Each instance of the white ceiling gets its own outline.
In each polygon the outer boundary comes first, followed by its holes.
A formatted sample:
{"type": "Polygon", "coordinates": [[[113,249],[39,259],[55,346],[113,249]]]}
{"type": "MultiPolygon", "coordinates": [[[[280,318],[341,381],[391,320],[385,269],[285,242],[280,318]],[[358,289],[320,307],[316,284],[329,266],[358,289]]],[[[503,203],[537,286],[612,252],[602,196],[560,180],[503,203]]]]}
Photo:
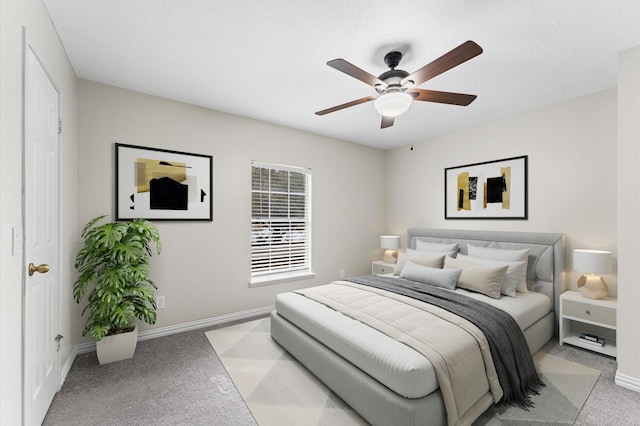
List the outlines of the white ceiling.
{"type": "Polygon", "coordinates": [[[350,0],[43,0],[57,29],[77,77],[383,149],[395,147],[616,86],[618,51],[640,44],[640,1],[636,0],[350,0]],[[325,65],[328,60],[342,58],[376,76],[387,70],[383,61],[384,53],[397,48],[407,53],[399,67],[411,73],[467,40],[473,40],[485,50],[483,54],[419,86],[423,88],[479,95],[467,108],[419,101],[389,129],[380,129],[380,119],[371,102],[319,117],[313,112],[376,93],[373,88],[325,65]]]}

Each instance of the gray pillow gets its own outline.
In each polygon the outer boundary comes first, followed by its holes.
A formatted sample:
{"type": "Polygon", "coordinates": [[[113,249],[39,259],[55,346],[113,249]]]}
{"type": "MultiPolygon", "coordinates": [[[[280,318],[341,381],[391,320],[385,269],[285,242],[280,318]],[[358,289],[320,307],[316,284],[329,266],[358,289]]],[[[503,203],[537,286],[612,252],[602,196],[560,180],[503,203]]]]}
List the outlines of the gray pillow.
{"type": "Polygon", "coordinates": [[[416,250],[423,251],[449,252],[452,251],[457,252],[459,248],[457,243],[440,243],[430,242],[418,239],[416,239],[416,250]]]}
{"type": "Polygon", "coordinates": [[[455,257],[458,251],[456,250],[417,250],[407,248],[406,251],[407,254],[412,254],[433,255],[440,255],[444,256],[446,255],[450,256],[455,257]]]}
{"type": "Polygon", "coordinates": [[[400,273],[400,277],[409,280],[446,288],[451,290],[455,289],[459,278],[462,271],[459,269],[439,269],[421,265],[409,260],[400,273]]]}
{"type": "Polygon", "coordinates": [[[468,244],[468,255],[470,256],[488,259],[508,261],[528,261],[530,249],[504,249],[481,247],[468,244]]]}

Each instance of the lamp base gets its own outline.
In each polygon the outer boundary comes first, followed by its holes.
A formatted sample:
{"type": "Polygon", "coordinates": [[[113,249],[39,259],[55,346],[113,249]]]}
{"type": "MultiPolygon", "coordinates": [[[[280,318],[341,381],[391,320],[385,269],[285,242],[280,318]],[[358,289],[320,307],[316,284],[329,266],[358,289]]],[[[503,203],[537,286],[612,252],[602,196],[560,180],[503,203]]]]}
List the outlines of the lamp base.
{"type": "Polygon", "coordinates": [[[382,260],[387,263],[390,263],[395,264],[397,261],[397,253],[395,250],[387,249],[384,253],[383,258],[382,260]]]}
{"type": "Polygon", "coordinates": [[[601,299],[605,298],[608,294],[608,287],[606,283],[602,277],[597,275],[589,274],[583,274],[577,282],[579,290],[583,296],[583,297],[593,299],[601,299]]]}

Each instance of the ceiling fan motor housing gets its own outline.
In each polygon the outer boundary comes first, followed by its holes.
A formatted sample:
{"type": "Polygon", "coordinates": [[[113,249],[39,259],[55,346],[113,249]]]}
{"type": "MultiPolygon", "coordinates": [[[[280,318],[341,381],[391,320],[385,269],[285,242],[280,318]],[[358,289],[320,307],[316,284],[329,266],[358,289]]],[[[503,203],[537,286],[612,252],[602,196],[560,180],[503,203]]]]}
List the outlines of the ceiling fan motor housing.
{"type": "Polygon", "coordinates": [[[402,87],[401,81],[410,74],[408,72],[400,69],[395,69],[399,64],[402,58],[402,52],[393,51],[386,54],[384,58],[384,63],[392,69],[383,73],[378,76],[378,79],[382,81],[386,84],[386,87],[376,85],[376,89],[378,93],[385,93],[389,91],[400,91],[402,87]]]}
{"type": "Polygon", "coordinates": [[[403,79],[409,75],[409,73],[403,70],[390,70],[381,74],[378,79],[382,81],[386,84],[386,88],[379,85],[375,87],[378,93],[383,93],[390,89],[398,89],[398,90],[402,87],[401,83],[403,79]]]}

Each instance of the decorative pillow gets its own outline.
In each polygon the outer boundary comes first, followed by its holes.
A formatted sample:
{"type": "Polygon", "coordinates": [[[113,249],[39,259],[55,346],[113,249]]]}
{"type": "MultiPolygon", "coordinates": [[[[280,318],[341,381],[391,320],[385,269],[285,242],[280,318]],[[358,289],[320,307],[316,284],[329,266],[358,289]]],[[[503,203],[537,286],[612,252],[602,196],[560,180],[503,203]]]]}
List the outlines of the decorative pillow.
{"type": "Polygon", "coordinates": [[[407,255],[408,254],[416,254],[428,256],[432,256],[436,255],[447,256],[455,257],[458,251],[456,250],[441,250],[437,251],[433,250],[416,250],[408,248],[406,250],[407,255]]]}
{"type": "MultiPolygon", "coordinates": [[[[468,247],[468,255],[474,257],[504,261],[523,261],[528,262],[528,258],[530,249],[504,249],[480,247],[469,244],[468,247]]],[[[529,293],[526,284],[526,266],[525,268],[525,283],[518,286],[517,291],[524,293],[529,293]]]]}
{"type": "Polygon", "coordinates": [[[502,285],[501,294],[512,297],[516,297],[516,292],[523,288],[526,290],[526,284],[527,262],[514,262],[494,260],[475,257],[460,254],[455,258],[458,260],[481,265],[494,266],[507,266],[507,270],[502,285]]]}
{"type": "Polygon", "coordinates": [[[413,261],[408,261],[400,273],[400,277],[405,279],[419,282],[449,289],[454,291],[462,270],[460,269],[438,269],[418,264],[413,261]]]}
{"type": "Polygon", "coordinates": [[[474,257],[497,260],[508,261],[528,261],[530,249],[504,249],[481,247],[468,244],[468,255],[474,257]]]}
{"type": "Polygon", "coordinates": [[[442,243],[428,242],[420,239],[416,239],[416,250],[421,251],[450,252],[452,251],[456,253],[459,251],[458,243],[442,243]]]}
{"type": "Polygon", "coordinates": [[[445,256],[441,254],[429,252],[422,252],[416,253],[415,252],[410,254],[403,252],[398,252],[398,257],[394,269],[394,275],[399,275],[408,261],[414,262],[420,265],[441,269],[442,268],[445,256]]]}
{"type": "Polygon", "coordinates": [[[505,274],[508,268],[507,266],[483,266],[458,260],[451,257],[446,257],[444,267],[446,269],[462,269],[458,282],[458,287],[483,294],[496,299],[500,299],[500,293],[505,274]]]}

